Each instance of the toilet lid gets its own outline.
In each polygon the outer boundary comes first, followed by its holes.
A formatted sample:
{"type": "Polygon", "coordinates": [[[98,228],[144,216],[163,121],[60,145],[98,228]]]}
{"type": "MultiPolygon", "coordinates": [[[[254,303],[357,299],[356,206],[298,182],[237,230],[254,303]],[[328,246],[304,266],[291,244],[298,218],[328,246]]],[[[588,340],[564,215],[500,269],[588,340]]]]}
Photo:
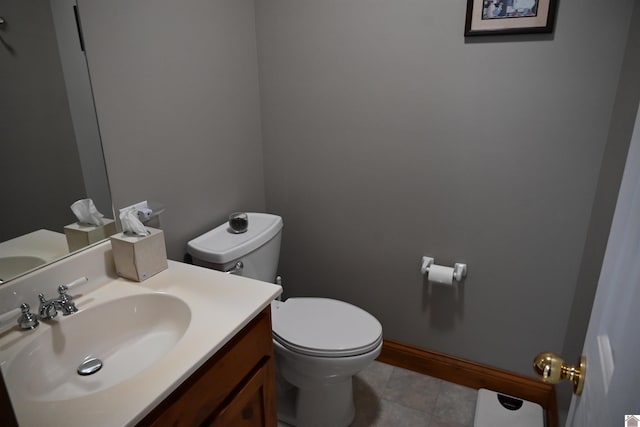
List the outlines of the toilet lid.
{"type": "Polygon", "coordinates": [[[325,298],[289,298],[283,303],[272,303],[272,322],[274,339],[286,348],[300,353],[314,356],[333,357],[353,356],[366,353],[376,348],[382,340],[382,327],[378,320],[370,314],[359,308],[346,302],[325,298]]]}

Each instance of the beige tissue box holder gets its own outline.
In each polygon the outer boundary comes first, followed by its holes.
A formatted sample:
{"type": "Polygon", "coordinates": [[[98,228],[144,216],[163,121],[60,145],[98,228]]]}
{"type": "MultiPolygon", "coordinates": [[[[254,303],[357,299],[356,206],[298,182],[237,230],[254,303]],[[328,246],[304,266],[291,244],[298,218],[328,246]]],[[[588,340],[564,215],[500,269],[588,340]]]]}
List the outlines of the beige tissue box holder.
{"type": "Polygon", "coordinates": [[[141,282],[158,273],[168,268],[164,234],[162,230],[146,227],[151,234],[148,236],[130,236],[120,233],[111,236],[111,242],[116,271],[119,276],[141,282]]]}
{"type": "Polygon", "coordinates": [[[72,252],[103,240],[116,233],[116,225],[115,221],[111,219],[103,218],[104,225],[98,226],[88,226],[75,223],[70,224],[64,227],[64,231],[66,238],[69,251],[72,252]]]}

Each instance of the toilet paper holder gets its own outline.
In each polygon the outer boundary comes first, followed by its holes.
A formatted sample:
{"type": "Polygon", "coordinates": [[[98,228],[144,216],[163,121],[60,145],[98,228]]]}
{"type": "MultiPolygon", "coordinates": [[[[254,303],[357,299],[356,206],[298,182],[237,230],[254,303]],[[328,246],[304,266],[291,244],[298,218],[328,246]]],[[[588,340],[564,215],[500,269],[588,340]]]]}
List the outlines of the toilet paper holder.
{"type": "MultiPolygon", "coordinates": [[[[467,274],[467,264],[463,263],[455,263],[453,269],[454,268],[453,277],[456,282],[460,282],[467,274]]],[[[434,264],[434,258],[425,256],[423,256],[422,259],[421,272],[423,275],[427,275],[429,271],[430,266],[434,264]]]]}

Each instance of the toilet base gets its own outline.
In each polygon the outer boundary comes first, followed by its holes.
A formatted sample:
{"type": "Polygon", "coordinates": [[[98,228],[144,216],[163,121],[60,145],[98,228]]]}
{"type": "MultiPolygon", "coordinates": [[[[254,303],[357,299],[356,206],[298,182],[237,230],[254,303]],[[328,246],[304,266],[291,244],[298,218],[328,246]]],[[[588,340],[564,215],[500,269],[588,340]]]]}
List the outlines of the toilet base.
{"type": "Polygon", "coordinates": [[[278,341],[273,340],[276,366],[276,377],[278,417],[283,422],[299,427],[348,427],[355,417],[355,410],[353,392],[353,376],[370,364],[381,353],[382,339],[374,350],[361,355],[344,357],[322,357],[306,355],[291,351],[281,345],[278,341]]]}
{"type": "Polygon", "coordinates": [[[355,409],[353,395],[352,377],[346,377],[344,381],[328,385],[324,383],[321,387],[302,389],[287,383],[282,377],[277,375],[278,388],[277,398],[278,406],[278,419],[288,424],[298,427],[348,427],[355,417],[355,409]]]}

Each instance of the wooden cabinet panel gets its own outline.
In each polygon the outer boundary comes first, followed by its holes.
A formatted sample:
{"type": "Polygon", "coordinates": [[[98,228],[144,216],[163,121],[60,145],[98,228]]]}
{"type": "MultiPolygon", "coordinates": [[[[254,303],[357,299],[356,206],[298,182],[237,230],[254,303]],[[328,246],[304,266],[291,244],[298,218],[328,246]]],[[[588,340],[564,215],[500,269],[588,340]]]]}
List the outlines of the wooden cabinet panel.
{"type": "Polygon", "coordinates": [[[0,373],[0,426],[9,427],[18,427],[18,424],[15,415],[5,383],[1,371],[0,373]]]}
{"type": "Polygon", "coordinates": [[[266,406],[267,396],[269,392],[269,378],[274,375],[271,369],[272,364],[266,364],[260,368],[255,373],[227,406],[222,409],[208,425],[212,427],[261,427],[273,425],[269,421],[269,417],[275,418],[269,412],[266,406]]]}

